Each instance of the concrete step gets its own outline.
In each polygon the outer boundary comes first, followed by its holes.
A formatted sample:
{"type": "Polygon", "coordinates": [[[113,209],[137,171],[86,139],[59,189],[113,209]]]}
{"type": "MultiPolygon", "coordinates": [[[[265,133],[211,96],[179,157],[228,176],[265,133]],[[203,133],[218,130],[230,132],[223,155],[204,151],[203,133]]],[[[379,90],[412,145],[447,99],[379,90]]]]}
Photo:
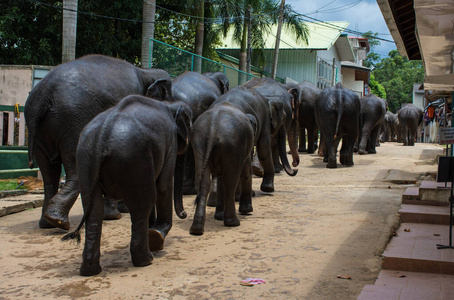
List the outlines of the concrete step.
{"type": "Polygon", "coordinates": [[[444,203],[449,203],[449,201],[451,190],[451,183],[447,183],[439,182],[428,180],[423,180],[419,187],[419,194],[420,200],[425,201],[438,201],[444,203]]]}
{"type": "Polygon", "coordinates": [[[420,200],[419,187],[407,187],[403,193],[402,196],[402,200],[420,200]]]}
{"type": "Polygon", "coordinates": [[[383,268],[389,270],[397,270],[402,271],[447,274],[454,275],[454,249],[437,249],[437,244],[445,245],[449,245],[449,226],[436,224],[402,223],[400,227],[396,232],[396,236],[393,236],[383,254],[383,268]]]}
{"type": "Polygon", "coordinates": [[[450,210],[450,206],[440,206],[420,205],[402,204],[400,210],[399,209],[401,223],[415,223],[438,224],[449,225],[450,210]]]}
{"type": "Polygon", "coordinates": [[[382,270],[379,275],[374,285],[366,285],[357,299],[359,300],[388,299],[443,299],[454,299],[454,276],[452,275],[422,273],[399,271],[382,270]]]}
{"type": "Polygon", "coordinates": [[[34,208],[42,207],[43,203],[44,195],[42,194],[24,194],[26,195],[21,195],[6,197],[0,199],[0,217],[11,214],[34,208]]]}

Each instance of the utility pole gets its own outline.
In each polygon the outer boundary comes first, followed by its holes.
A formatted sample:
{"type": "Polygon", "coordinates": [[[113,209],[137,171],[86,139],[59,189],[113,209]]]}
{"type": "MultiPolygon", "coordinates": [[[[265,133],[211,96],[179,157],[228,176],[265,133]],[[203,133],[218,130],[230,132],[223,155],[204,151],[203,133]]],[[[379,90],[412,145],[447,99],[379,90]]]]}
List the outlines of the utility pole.
{"type": "Polygon", "coordinates": [[[141,67],[146,69],[147,68],[151,68],[153,45],[152,41],[150,39],[154,38],[155,20],[156,0],[143,0],[143,13],[142,34],[141,57],[141,67]]]}
{"type": "Polygon", "coordinates": [[[75,60],[76,42],[77,20],[77,16],[78,0],[63,0],[63,20],[62,45],[62,63],[64,63],[75,60]]]}
{"type": "Polygon", "coordinates": [[[279,51],[279,47],[281,32],[283,20],[283,16],[285,3],[285,0],[281,0],[280,15],[279,14],[278,26],[277,30],[275,48],[274,57],[271,76],[274,80],[276,77],[277,67],[279,51]]]}

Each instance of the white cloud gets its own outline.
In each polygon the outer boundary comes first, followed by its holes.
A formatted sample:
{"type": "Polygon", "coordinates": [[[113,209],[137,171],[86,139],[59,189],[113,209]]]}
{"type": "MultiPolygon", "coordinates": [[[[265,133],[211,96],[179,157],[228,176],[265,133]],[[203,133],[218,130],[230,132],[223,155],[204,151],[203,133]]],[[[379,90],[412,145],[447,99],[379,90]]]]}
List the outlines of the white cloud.
{"type": "MultiPolygon", "coordinates": [[[[325,0],[322,2],[294,0],[287,0],[286,3],[291,5],[298,12],[304,15],[324,21],[349,21],[350,23],[348,29],[361,32],[363,33],[369,31],[380,33],[379,37],[384,39],[393,41],[377,3],[375,0],[364,0],[360,1],[350,0],[325,0]],[[320,11],[316,13],[310,13],[318,10],[320,11]],[[340,10],[340,9],[348,7],[348,9],[340,10]],[[357,5],[351,6],[357,2],[357,5]]],[[[375,51],[382,56],[387,56],[388,52],[396,48],[395,44],[383,41],[381,41],[381,45],[376,48],[375,51]]],[[[345,32],[350,35],[352,33],[345,32]]]]}

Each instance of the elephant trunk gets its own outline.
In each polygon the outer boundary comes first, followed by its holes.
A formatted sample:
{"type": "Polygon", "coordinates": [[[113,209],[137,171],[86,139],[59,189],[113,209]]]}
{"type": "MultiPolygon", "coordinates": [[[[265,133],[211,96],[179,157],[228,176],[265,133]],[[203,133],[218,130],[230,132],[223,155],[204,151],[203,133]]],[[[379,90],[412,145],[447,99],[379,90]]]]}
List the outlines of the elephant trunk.
{"type": "Polygon", "coordinates": [[[183,199],[183,186],[184,168],[185,154],[181,154],[183,155],[178,155],[177,157],[174,176],[174,206],[176,213],[179,218],[184,219],[188,216],[184,209],[183,202],[182,197],[183,199]]]}
{"type": "MultiPolygon", "coordinates": [[[[292,123],[289,129],[288,136],[288,142],[290,150],[293,159],[292,166],[296,168],[299,164],[300,160],[299,155],[297,149],[298,148],[296,134],[297,128],[297,124],[295,120],[292,120],[292,123]]],[[[284,139],[284,147],[285,145],[285,137],[284,139]]]]}
{"type": "Polygon", "coordinates": [[[283,167],[287,174],[291,176],[295,176],[297,174],[298,170],[296,169],[292,169],[289,164],[289,162],[287,156],[285,143],[286,139],[286,134],[285,130],[282,126],[278,134],[278,144],[279,154],[283,167]]]}

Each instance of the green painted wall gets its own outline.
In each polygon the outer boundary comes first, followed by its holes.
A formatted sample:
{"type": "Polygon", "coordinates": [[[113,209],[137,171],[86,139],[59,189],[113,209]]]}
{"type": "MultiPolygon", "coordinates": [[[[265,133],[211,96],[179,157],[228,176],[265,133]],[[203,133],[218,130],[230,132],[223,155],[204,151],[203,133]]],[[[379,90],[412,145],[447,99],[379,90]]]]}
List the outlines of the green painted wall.
{"type": "MultiPolygon", "coordinates": [[[[22,153],[0,153],[0,170],[23,169],[28,169],[28,152],[22,153]]],[[[7,173],[0,173],[0,179],[8,179],[15,178],[23,176],[32,176],[36,177],[38,172],[34,172],[7,173]]],[[[27,150],[27,147],[13,146],[0,146],[0,150],[27,150]]]]}

